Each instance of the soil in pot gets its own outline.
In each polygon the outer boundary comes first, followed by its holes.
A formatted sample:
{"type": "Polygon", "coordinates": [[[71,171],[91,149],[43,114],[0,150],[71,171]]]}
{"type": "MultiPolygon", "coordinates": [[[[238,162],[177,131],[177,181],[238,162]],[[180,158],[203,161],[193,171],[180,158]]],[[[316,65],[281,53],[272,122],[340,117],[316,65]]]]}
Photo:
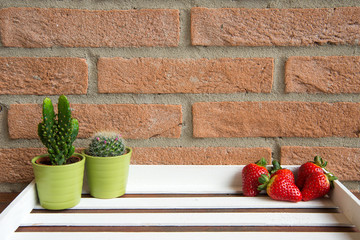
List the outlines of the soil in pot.
{"type": "MultiPolygon", "coordinates": [[[[51,157],[43,157],[36,160],[37,165],[38,164],[43,165],[47,165],[51,166],[52,164],[50,158],[51,157]]],[[[71,157],[67,159],[65,165],[75,163],[81,161],[81,159],[80,158],[75,156],[71,156],[71,157]]]]}

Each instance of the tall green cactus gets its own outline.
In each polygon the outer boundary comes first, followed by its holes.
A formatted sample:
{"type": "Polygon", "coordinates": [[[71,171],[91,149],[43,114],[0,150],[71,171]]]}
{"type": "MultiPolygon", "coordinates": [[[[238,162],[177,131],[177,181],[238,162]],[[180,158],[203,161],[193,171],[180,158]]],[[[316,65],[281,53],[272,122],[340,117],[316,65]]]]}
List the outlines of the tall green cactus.
{"type": "Polygon", "coordinates": [[[76,138],[79,130],[79,125],[77,119],[72,118],[71,114],[71,110],[67,99],[64,95],[60,95],[58,102],[58,115],[55,114],[54,109],[52,102],[50,98],[45,98],[43,102],[43,109],[42,107],[43,114],[43,121],[38,124],[38,134],[42,143],[48,148],[48,153],[50,154],[50,158],[52,165],[61,165],[65,164],[67,159],[73,155],[75,149],[73,145],[72,145],[76,138]]]}

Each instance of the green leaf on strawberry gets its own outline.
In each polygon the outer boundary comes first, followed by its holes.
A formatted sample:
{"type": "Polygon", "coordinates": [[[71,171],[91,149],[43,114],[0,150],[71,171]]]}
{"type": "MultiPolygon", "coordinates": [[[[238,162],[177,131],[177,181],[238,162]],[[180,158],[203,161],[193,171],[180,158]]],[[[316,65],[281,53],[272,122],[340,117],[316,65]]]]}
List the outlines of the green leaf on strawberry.
{"type": "Polygon", "coordinates": [[[274,160],[272,162],[273,166],[271,170],[270,169],[271,177],[273,177],[275,175],[279,175],[283,176],[287,178],[291,181],[295,183],[295,179],[294,175],[292,171],[288,169],[282,168],[279,162],[280,161],[274,160]]]}
{"type": "Polygon", "coordinates": [[[267,162],[265,158],[261,159],[255,163],[251,163],[245,166],[242,171],[242,182],[243,194],[246,196],[255,196],[259,194],[260,192],[258,189],[259,184],[258,179],[262,174],[266,174],[269,175],[268,171],[266,168],[267,162]]]}

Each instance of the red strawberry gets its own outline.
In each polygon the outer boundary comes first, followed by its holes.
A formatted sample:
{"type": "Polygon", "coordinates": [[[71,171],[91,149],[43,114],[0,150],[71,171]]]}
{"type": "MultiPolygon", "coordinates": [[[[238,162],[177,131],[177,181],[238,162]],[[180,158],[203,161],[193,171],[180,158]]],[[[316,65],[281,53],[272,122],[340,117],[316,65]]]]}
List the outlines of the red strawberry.
{"type": "Polygon", "coordinates": [[[262,159],[256,162],[257,163],[252,163],[245,166],[242,171],[242,182],[243,194],[246,196],[256,196],[260,191],[257,189],[260,184],[259,184],[258,180],[262,173],[267,175],[269,174],[267,169],[266,168],[266,161],[263,157],[262,159]]]}
{"type": "Polygon", "coordinates": [[[327,164],[326,160],[325,163],[322,158],[320,156],[316,156],[313,162],[307,162],[301,165],[297,176],[296,185],[300,188],[298,189],[302,189],[304,185],[306,179],[311,173],[316,172],[323,173],[324,171],[323,169],[327,164]]]}
{"type": "Polygon", "coordinates": [[[295,183],[291,181],[286,177],[278,175],[275,174],[269,181],[268,176],[264,175],[263,175],[259,178],[259,182],[264,184],[262,184],[259,188],[260,189],[266,188],[267,193],[272,199],[277,200],[286,201],[297,202],[301,201],[302,197],[301,191],[299,189],[295,184],[295,183]]]}
{"type": "Polygon", "coordinates": [[[293,172],[291,170],[282,168],[280,164],[277,160],[273,160],[272,162],[273,166],[270,172],[271,174],[270,178],[271,178],[276,175],[278,175],[284,177],[285,177],[290,181],[294,183],[295,183],[295,178],[293,172]]]}
{"type": "Polygon", "coordinates": [[[330,173],[317,172],[313,172],[315,173],[312,173],[306,178],[304,186],[301,192],[303,196],[303,201],[307,201],[321,197],[322,197],[327,194],[330,190],[332,185],[332,181],[336,180],[338,178],[336,177],[330,173]]]}

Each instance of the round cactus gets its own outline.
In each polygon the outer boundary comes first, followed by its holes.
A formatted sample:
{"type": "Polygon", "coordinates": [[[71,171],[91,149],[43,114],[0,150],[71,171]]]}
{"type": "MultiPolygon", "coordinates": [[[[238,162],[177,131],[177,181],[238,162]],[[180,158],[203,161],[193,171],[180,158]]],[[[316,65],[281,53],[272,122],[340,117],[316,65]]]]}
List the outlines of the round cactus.
{"type": "Polygon", "coordinates": [[[100,132],[96,134],[95,134],[90,144],[88,149],[86,149],[86,154],[93,156],[103,157],[107,157],[118,156],[123,155],[126,151],[126,149],[124,141],[120,134],[113,132],[100,132]]]}

